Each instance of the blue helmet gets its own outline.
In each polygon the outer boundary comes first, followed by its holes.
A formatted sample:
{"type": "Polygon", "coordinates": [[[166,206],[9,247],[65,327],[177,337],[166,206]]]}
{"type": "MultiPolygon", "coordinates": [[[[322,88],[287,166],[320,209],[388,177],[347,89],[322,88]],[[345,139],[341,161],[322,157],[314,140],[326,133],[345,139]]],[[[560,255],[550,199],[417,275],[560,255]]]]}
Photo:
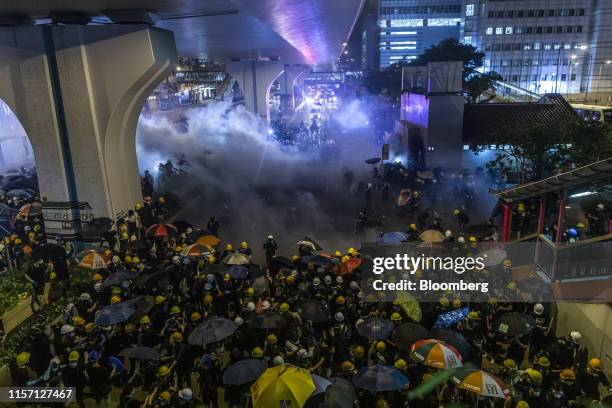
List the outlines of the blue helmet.
{"type": "Polygon", "coordinates": [[[89,353],[88,358],[89,362],[96,362],[100,360],[101,356],[100,352],[96,351],[93,351],[89,353]]]}
{"type": "Polygon", "coordinates": [[[576,229],[574,228],[569,228],[567,231],[568,235],[573,238],[577,237],[578,235],[578,233],[576,229]]]}

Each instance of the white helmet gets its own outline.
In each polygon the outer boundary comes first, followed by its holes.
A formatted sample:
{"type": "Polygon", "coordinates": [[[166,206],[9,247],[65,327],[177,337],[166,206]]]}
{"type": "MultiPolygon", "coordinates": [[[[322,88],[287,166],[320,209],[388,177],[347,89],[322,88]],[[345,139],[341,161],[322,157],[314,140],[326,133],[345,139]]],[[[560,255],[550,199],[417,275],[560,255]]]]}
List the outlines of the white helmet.
{"type": "Polygon", "coordinates": [[[102,282],[98,282],[94,284],[94,290],[98,292],[102,290],[103,289],[103,285],[102,282]]]}
{"type": "Polygon", "coordinates": [[[291,276],[296,277],[298,275],[298,271],[294,269],[294,271],[293,269],[290,273],[291,276]]]}
{"type": "Polygon", "coordinates": [[[275,238],[271,235],[269,235],[268,234],[267,239],[272,240],[275,238]]]}
{"type": "Polygon", "coordinates": [[[450,230],[446,230],[445,232],[445,236],[447,237],[451,237],[452,235],[452,231],[450,230]]]}
{"type": "Polygon", "coordinates": [[[334,317],[336,321],[340,322],[344,320],[344,316],[343,313],[339,312],[337,312],[334,317]]]}
{"type": "Polygon", "coordinates": [[[312,282],[313,286],[319,286],[321,282],[320,279],[321,278],[315,277],[312,282]]]}
{"type": "Polygon", "coordinates": [[[66,324],[62,326],[60,330],[61,335],[64,335],[70,333],[74,331],[74,327],[71,325],[66,324]]]}
{"type": "Polygon", "coordinates": [[[296,354],[298,358],[303,359],[304,359],[308,358],[308,353],[306,349],[301,348],[301,349],[298,350],[296,354]]]}
{"type": "Polygon", "coordinates": [[[178,392],[180,399],[187,401],[191,401],[193,397],[193,393],[191,389],[189,388],[184,388],[178,392]]]}
{"type": "Polygon", "coordinates": [[[576,331],[572,331],[571,333],[570,331],[570,336],[574,342],[576,342],[582,338],[581,333],[580,333],[576,331]]]}
{"type": "Polygon", "coordinates": [[[331,276],[327,275],[324,277],[324,281],[326,285],[328,285],[332,283],[332,279],[331,276]]]}
{"type": "Polygon", "coordinates": [[[174,255],[172,259],[173,263],[178,264],[180,263],[180,257],[178,255],[174,255]]]}
{"type": "Polygon", "coordinates": [[[341,284],[343,283],[343,279],[342,276],[337,276],[336,279],[336,283],[341,284]]]}
{"type": "Polygon", "coordinates": [[[206,277],[206,281],[210,283],[214,282],[215,279],[213,274],[207,274],[206,277]]]}
{"type": "Polygon", "coordinates": [[[189,226],[186,230],[187,235],[188,234],[191,234],[193,231],[194,230],[190,227],[189,226]]]}
{"type": "Polygon", "coordinates": [[[264,310],[268,310],[271,306],[269,302],[267,301],[263,301],[262,304],[262,309],[264,310]]]}
{"type": "Polygon", "coordinates": [[[237,316],[234,320],[235,323],[239,326],[241,326],[244,322],[243,318],[239,316],[237,316]]]}
{"type": "Polygon", "coordinates": [[[91,300],[91,295],[89,293],[85,292],[84,292],[80,294],[79,299],[85,301],[91,300]]]}
{"type": "Polygon", "coordinates": [[[464,244],[465,242],[465,238],[461,236],[459,238],[458,236],[457,242],[461,244],[464,244]]]}
{"type": "Polygon", "coordinates": [[[275,356],[272,361],[272,366],[278,366],[284,364],[284,359],[280,356],[275,356]]]}
{"type": "Polygon", "coordinates": [[[349,286],[350,286],[351,289],[355,290],[359,288],[359,286],[357,282],[358,281],[351,281],[349,286]]]}
{"type": "Polygon", "coordinates": [[[252,302],[248,302],[246,306],[246,309],[249,311],[254,311],[255,309],[255,304],[252,302]]]}
{"type": "Polygon", "coordinates": [[[540,315],[543,314],[544,310],[544,306],[540,303],[536,303],[538,304],[535,304],[533,310],[536,315],[540,315]]]}
{"type": "Polygon", "coordinates": [[[115,254],[112,258],[112,262],[115,264],[119,263],[120,262],[120,258],[116,255],[115,254]]]}

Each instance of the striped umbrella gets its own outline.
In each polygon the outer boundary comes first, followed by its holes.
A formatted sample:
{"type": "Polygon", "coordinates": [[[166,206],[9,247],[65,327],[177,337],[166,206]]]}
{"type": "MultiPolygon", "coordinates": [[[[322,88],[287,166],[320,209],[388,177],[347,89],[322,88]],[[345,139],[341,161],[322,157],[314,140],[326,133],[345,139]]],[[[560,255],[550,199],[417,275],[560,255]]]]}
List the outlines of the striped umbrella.
{"type": "Polygon", "coordinates": [[[212,255],[213,250],[210,246],[196,243],[188,246],[181,251],[181,255],[186,257],[193,258],[206,257],[212,255]]]}
{"type": "Polygon", "coordinates": [[[433,339],[427,339],[415,342],[410,349],[410,357],[414,360],[421,362],[425,365],[437,368],[448,369],[460,367],[462,366],[462,358],[460,353],[453,347],[441,341],[433,339]]]}
{"type": "Polygon", "coordinates": [[[460,388],[474,393],[480,396],[498,398],[505,398],[509,391],[501,380],[495,376],[482,370],[474,369],[464,369],[452,376],[451,381],[460,388]]]}
{"type": "Polygon", "coordinates": [[[177,228],[170,224],[155,224],[147,229],[146,234],[148,237],[157,238],[169,237],[176,236],[178,232],[177,228]]]}
{"type": "Polygon", "coordinates": [[[31,203],[25,205],[21,207],[18,214],[17,213],[17,218],[23,220],[27,220],[31,217],[43,214],[42,205],[39,203],[35,202],[31,203]]]}
{"type": "Polygon", "coordinates": [[[250,263],[250,260],[248,256],[244,254],[240,253],[233,253],[228,255],[222,260],[223,264],[228,265],[245,265],[250,263]]]}
{"type": "Polygon", "coordinates": [[[109,257],[102,253],[95,250],[85,250],[77,254],[76,258],[78,262],[78,266],[82,268],[94,270],[107,268],[107,266],[110,260],[109,257]]]}

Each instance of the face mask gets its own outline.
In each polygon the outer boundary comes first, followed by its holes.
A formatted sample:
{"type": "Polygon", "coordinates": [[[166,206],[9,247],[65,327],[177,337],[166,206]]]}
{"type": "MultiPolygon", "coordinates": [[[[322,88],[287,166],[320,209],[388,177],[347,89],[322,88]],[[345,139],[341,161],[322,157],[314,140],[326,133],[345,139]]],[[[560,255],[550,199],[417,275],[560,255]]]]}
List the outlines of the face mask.
{"type": "Polygon", "coordinates": [[[76,368],[78,364],[77,362],[72,362],[68,364],[70,365],[69,366],[72,368],[76,368]]]}

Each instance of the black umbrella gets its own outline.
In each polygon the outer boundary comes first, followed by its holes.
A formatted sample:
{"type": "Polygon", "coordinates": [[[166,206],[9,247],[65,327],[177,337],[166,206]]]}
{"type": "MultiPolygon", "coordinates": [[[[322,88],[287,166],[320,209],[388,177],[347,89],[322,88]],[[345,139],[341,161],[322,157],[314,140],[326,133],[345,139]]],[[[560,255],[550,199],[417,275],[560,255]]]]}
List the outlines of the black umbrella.
{"type": "Polygon", "coordinates": [[[121,270],[110,275],[104,280],[102,286],[107,287],[115,285],[119,285],[123,282],[129,280],[135,279],[138,275],[137,273],[133,273],[127,270],[121,270]]]}
{"type": "Polygon", "coordinates": [[[228,367],[223,374],[223,384],[230,385],[240,385],[255,381],[266,370],[268,366],[264,361],[255,359],[244,359],[233,364],[228,367]]]}
{"type": "Polygon", "coordinates": [[[94,321],[97,325],[102,326],[109,326],[124,322],[128,320],[130,316],[134,313],[135,309],[133,305],[127,304],[124,302],[114,303],[103,308],[97,313],[94,321]]]}
{"type": "Polygon", "coordinates": [[[328,309],[325,304],[319,301],[315,300],[311,300],[300,305],[299,308],[301,311],[300,315],[303,319],[312,321],[314,323],[319,323],[328,321],[330,317],[330,313],[328,309]]]}
{"type": "Polygon", "coordinates": [[[51,243],[41,246],[35,247],[32,254],[35,258],[42,259],[48,259],[52,260],[57,259],[64,259],[67,255],[64,247],[60,245],[51,243]]]}
{"type": "Polygon", "coordinates": [[[239,326],[234,321],[220,317],[211,317],[206,319],[195,328],[188,337],[189,344],[203,346],[223,340],[233,334],[239,326]]]}
{"type": "Polygon", "coordinates": [[[179,231],[180,232],[186,232],[186,230],[190,228],[193,230],[193,225],[186,221],[180,220],[172,223],[179,231]]]}
{"type": "Polygon", "coordinates": [[[164,270],[153,273],[141,274],[135,279],[135,286],[139,288],[144,288],[148,290],[156,287],[159,288],[167,286],[169,279],[167,271],[164,270]]]}
{"type": "Polygon", "coordinates": [[[434,328],[431,332],[431,337],[442,341],[454,347],[461,354],[464,359],[466,359],[471,351],[471,347],[470,345],[462,334],[456,331],[450,329],[438,328],[434,328]]]}
{"type": "Polygon", "coordinates": [[[122,350],[119,354],[119,356],[125,357],[129,359],[150,360],[159,360],[160,356],[160,352],[155,349],[149,347],[141,346],[133,347],[122,350]]]}
{"type": "Polygon", "coordinates": [[[336,258],[327,257],[322,255],[311,255],[313,256],[309,256],[302,258],[302,261],[306,263],[311,263],[317,266],[331,266],[335,265],[339,263],[339,260],[336,258]]]}
{"type": "Polygon", "coordinates": [[[248,275],[249,271],[248,267],[245,265],[233,265],[228,267],[228,271],[227,272],[230,276],[231,278],[236,279],[246,279],[248,275]]]}
{"type": "Polygon", "coordinates": [[[293,269],[295,269],[296,266],[293,261],[285,257],[281,256],[275,256],[271,258],[269,265],[268,265],[271,270],[276,271],[282,268],[293,269]]]}
{"type": "Polygon", "coordinates": [[[217,274],[222,276],[229,272],[229,266],[222,264],[212,264],[205,267],[204,272],[211,274],[217,274]]]}
{"type": "Polygon", "coordinates": [[[357,326],[357,330],[359,334],[365,337],[370,341],[375,340],[385,339],[389,337],[393,330],[393,325],[390,320],[375,317],[371,317],[366,319],[357,326]]]}
{"type": "Polygon", "coordinates": [[[318,408],[324,407],[353,408],[355,403],[357,400],[357,394],[353,385],[349,380],[341,378],[331,378],[332,384],[327,389],[325,393],[325,401],[318,408]]]}
{"type": "Polygon", "coordinates": [[[248,274],[249,278],[254,279],[258,279],[258,278],[266,276],[266,274],[259,265],[255,264],[250,264],[246,265],[243,266],[246,266],[248,270],[248,274]]]}
{"type": "Polygon", "coordinates": [[[376,392],[396,390],[403,388],[409,383],[408,379],[396,368],[392,366],[376,364],[364,367],[357,372],[353,378],[353,382],[356,387],[376,392]]]}
{"type": "Polygon", "coordinates": [[[406,352],[410,352],[410,346],[416,341],[425,339],[429,338],[429,334],[427,330],[422,326],[418,324],[407,322],[409,323],[404,323],[396,327],[393,332],[391,338],[393,342],[397,347],[399,349],[406,352]]]}
{"type": "Polygon", "coordinates": [[[153,308],[155,301],[153,297],[149,296],[142,295],[124,302],[135,307],[135,311],[130,317],[129,321],[136,321],[149,312],[153,308]]]}
{"type": "Polygon", "coordinates": [[[311,247],[313,251],[321,251],[322,247],[316,242],[311,238],[307,236],[295,242],[296,245],[305,246],[311,247]]]}
{"type": "Polygon", "coordinates": [[[278,314],[271,312],[265,312],[261,314],[256,315],[249,319],[249,323],[252,327],[260,329],[279,329],[285,326],[286,322],[285,318],[278,314]]]}
{"type": "Polygon", "coordinates": [[[374,165],[375,164],[379,163],[382,159],[379,157],[375,157],[373,158],[372,158],[365,160],[365,163],[374,165]]]}
{"type": "Polygon", "coordinates": [[[535,323],[534,319],[530,316],[517,312],[508,312],[494,320],[493,329],[499,333],[509,336],[522,336],[530,332],[533,327],[534,327],[535,323]]]}

